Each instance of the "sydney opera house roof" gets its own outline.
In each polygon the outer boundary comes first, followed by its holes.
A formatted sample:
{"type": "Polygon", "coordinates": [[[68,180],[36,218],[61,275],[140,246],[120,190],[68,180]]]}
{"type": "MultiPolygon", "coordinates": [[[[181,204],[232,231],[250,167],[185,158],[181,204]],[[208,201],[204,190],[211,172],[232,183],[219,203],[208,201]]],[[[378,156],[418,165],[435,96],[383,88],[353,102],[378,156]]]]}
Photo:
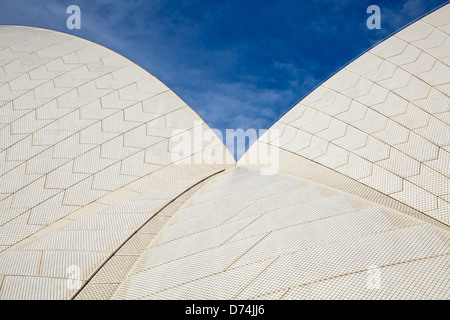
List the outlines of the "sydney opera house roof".
{"type": "Polygon", "coordinates": [[[70,35],[31,27],[0,26],[0,299],[450,299],[450,3],[401,30],[348,64],[299,102],[267,131],[237,163],[217,136],[190,107],[154,76],[109,49],[70,35]],[[210,138],[192,142],[180,153],[177,137],[195,136],[196,132],[210,138]],[[271,152],[270,163],[261,159],[261,150],[271,152]],[[263,172],[269,165],[276,165],[276,172],[263,172]]]}

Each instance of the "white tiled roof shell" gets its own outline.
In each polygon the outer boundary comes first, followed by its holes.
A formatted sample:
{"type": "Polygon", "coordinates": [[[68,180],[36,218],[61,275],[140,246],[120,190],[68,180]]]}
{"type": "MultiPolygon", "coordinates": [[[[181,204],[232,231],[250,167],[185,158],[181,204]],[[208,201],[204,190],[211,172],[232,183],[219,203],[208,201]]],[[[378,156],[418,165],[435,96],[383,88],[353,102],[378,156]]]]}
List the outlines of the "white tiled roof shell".
{"type": "MultiPolygon", "coordinates": [[[[313,161],[374,189],[412,208],[446,224],[450,224],[450,22],[450,5],[446,5],[395,34],[362,55],[335,74],[297,104],[270,129],[279,129],[281,136],[277,142],[283,152],[288,152],[313,161]]],[[[257,144],[249,150],[249,154],[257,148],[258,143],[264,143],[268,138],[263,136],[257,144]]]]}
{"type": "Polygon", "coordinates": [[[176,211],[130,267],[116,258],[108,268],[125,275],[119,281],[104,274],[88,285],[78,299],[303,299],[450,299],[449,265],[450,261],[450,228],[433,225],[382,205],[293,175],[260,175],[258,170],[237,167],[211,177],[186,201],[176,211]]]}
{"type": "Polygon", "coordinates": [[[193,160],[212,150],[226,159],[217,159],[216,164],[184,164],[178,155],[172,158],[173,142],[170,138],[174,132],[200,130],[213,133],[198,115],[160,81],[128,60],[105,48],[77,37],[52,31],[28,27],[0,26],[0,295],[1,299],[18,298],[37,298],[58,299],[69,297],[75,291],[67,289],[67,266],[79,265],[83,282],[139,227],[181,193],[204,178],[235,162],[218,137],[202,146],[194,146],[184,160],[193,160]]]}

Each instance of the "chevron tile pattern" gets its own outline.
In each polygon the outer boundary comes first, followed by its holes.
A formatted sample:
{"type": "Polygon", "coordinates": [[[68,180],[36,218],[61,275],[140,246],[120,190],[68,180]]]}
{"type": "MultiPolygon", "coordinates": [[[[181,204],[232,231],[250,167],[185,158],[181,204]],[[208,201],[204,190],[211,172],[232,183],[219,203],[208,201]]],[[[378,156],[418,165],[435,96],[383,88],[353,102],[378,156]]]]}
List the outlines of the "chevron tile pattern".
{"type": "MultiPolygon", "coordinates": [[[[409,26],[362,55],[330,78],[296,105],[271,128],[280,131],[280,138],[272,139],[263,136],[258,143],[267,143],[331,169],[377,191],[441,222],[450,225],[450,52],[450,4],[440,9],[409,26]]],[[[248,151],[249,155],[258,148],[257,144],[248,151]]],[[[239,163],[246,164],[245,158],[239,163]]]]}
{"type": "MultiPolygon", "coordinates": [[[[0,291],[0,299],[69,299],[78,293],[79,288],[69,286],[68,282],[71,278],[70,268],[74,266],[78,269],[81,285],[86,284],[93,275],[107,262],[114,256],[113,261],[117,260],[117,256],[122,257],[124,249],[130,246],[134,242],[129,239],[135,231],[150,223],[154,224],[162,218],[160,211],[176,199],[184,192],[214,172],[204,175],[198,175],[189,179],[178,176],[178,181],[168,183],[163,181],[158,185],[153,185],[148,192],[142,192],[133,185],[122,188],[117,192],[113,192],[110,197],[103,198],[61,219],[0,254],[0,269],[4,278],[3,284],[0,291]],[[30,290],[24,290],[28,285],[30,290]]],[[[140,241],[145,243],[151,241],[154,235],[147,232],[140,236],[140,241]]],[[[127,251],[124,255],[128,257],[130,255],[127,251]]],[[[108,274],[109,279],[115,274],[108,274]]]]}
{"type": "Polygon", "coordinates": [[[35,28],[0,26],[0,272],[1,276],[0,295],[1,299],[34,298],[55,299],[70,298],[74,291],[68,290],[66,268],[73,264],[80,267],[84,282],[132,232],[180,193],[203,177],[226,167],[225,163],[234,163],[232,157],[220,141],[193,110],[156,78],[124,58],[103,47],[69,35],[35,28]],[[209,133],[214,139],[191,149],[191,153],[174,156],[174,143],[170,138],[184,132],[191,133],[195,130],[209,133]],[[204,153],[226,156],[210,165],[193,161],[204,153]],[[133,199],[143,194],[148,194],[143,200],[133,199]],[[182,161],[193,160],[192,165],[184,165],[182,161]]]}
{"type": "MultiPolygon", "coordinates": [[[[33,28],[11,27],[0,27],[0,245],[4,248],[12,245],[71,213],[146,175],[153,173],[171,163],[168,139],[176,129],[192,130],[195,124],[204,122],[183,101],[158,80],[129,61],[102,47],[72,36],[33,28]]],[[[220,146],[221,142],[217,139],[213,145],[220,146]]],[[[202,129],[209,130],[204,123],[202,129]]]]}
{"type": "MultiPolygon", "coordinates": [[[[450,228],[437,227],[394,210],[346,193],[290,175],[262,176],[258,172],[238,167],[213,176],[178,208],[136,260],[123,281],[109,295],[114,299],[282,299],[333,297],[337,299],[448,299],[450,290],[447,267],[450,260],[450,228]],[[375,264],[382,274],[383,283],[379,291],[367,287],[367,269],[375,264]]],[[[92,292],[84,298],[98,298],[99,293],[92,292]]]]}

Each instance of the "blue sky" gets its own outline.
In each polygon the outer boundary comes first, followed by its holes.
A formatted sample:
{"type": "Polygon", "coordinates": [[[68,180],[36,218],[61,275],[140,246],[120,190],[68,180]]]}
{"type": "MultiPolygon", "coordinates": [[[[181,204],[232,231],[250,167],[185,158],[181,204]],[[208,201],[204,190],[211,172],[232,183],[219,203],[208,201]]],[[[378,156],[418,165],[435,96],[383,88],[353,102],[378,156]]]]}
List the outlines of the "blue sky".
{"type": "MultiPolygon", "coordinates": [[[[440,0],[368,1],[363,0],[255,1],[249,0],[233,1],[191,0],[187,1],[133,0],[126,1],[102,0],[69,1],[61,0],[0,0],[0,24],[35,26],[73,34],[100,44],[124,56],[149,71],[173,90],[204,119],[209,126],[223,131],[227,129],[266,129],[306,94],[341,67],[382,39],[447,1],[440,0]],[[67,30],[66,25],[66,7],[76,3],[81,9],[81,30],[67,30]],[[381,8],[381,29],[370,30],[366,27],[367,7],[374,4],[381,8]]],[[[243,154],[245,147],[240,145],[234,152],[238,158],[243,154]]]]}

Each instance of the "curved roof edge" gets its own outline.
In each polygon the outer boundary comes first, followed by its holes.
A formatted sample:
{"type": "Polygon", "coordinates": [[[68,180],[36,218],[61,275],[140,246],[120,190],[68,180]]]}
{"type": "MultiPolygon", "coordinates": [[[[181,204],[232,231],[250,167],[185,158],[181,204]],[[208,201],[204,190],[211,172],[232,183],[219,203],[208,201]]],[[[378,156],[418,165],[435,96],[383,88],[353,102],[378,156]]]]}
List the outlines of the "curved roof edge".
{"type": "Polygon", "coordinates": [[[406,205],[404,212],[408,212],[411,208],[445,224],[450,225],[450,200],[448,192],[450,169],[450,139],[449,133],[450,109],[450,3],[440,8],[408,26],[369,50],[337,72],[299,102],[277,122],[250,149],[237,165],[250,165],[250,157],[256,158],[265,144],[280,149],[279,168],[293,166],[294,157],[284,156],[289,153],[327,168],[350,180],[353,190],[369,188],[381,194],[387,203],[406,205]]]}
{"type": "Polygon", "coordinates": [[[62,299],[77,291],[66,285],[68,264],[77,266],[81,282],[86,281],[96,269],[146,221],[157,213],[177,196],[205,177],[235,165],[234,159],[214,133],[191,108],[155,77],[125,58],[101,46],[74,36],[48,30],[25,27],[0,26],[0,271],[1,299],[62,299]],[[208,138],[199,142],[195,140],[198,135],[208,138]],[[40,287],[39,292],[25,288],[40,287]]]}

